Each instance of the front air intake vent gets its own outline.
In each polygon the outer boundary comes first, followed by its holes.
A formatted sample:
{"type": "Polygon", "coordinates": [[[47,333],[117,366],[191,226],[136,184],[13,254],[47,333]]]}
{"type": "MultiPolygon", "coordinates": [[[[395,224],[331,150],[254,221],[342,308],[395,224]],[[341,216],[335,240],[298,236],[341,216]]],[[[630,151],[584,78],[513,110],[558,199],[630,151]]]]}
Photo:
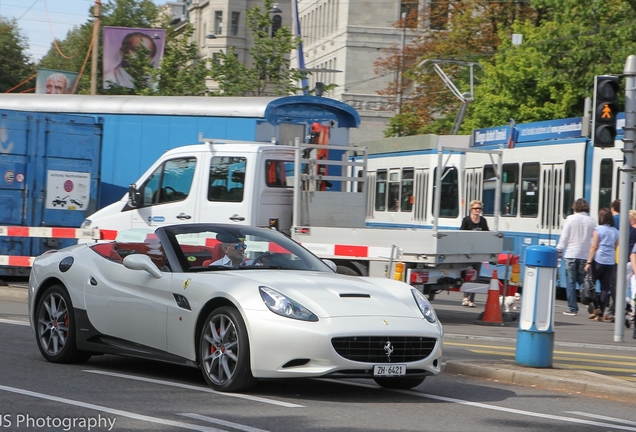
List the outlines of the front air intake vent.
{"type": "Polygon", "coordinates": [[[339,355],[349,360],[367,363],[405,363],[419,361],[429,356],[434,349],[437,342],[436,338],[421,337],[375,336],[355,336],[353,337],[341,337],[332,339],[332,345],[339,355]],[[390,351],[390,355],[386,354],[390,351]]]}

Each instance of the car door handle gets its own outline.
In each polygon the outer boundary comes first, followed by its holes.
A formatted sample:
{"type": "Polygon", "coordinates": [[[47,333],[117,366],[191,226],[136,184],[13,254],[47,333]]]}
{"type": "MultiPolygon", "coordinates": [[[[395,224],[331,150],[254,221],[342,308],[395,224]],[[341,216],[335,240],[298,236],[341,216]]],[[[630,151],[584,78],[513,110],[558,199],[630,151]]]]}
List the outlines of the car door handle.
{"type": "Polygon", "coordinates": [[[229,219],[233,221],[244,221],[245,219],[245,218],[236,214],[233,214],[229,219]]]}
{"type": "Polygon", "coordinates": [[[181,220],[186,220],[191,219],[191,215],[187,215],[187,214],[182,213],[176,216],[176,217],[181,220]]]}

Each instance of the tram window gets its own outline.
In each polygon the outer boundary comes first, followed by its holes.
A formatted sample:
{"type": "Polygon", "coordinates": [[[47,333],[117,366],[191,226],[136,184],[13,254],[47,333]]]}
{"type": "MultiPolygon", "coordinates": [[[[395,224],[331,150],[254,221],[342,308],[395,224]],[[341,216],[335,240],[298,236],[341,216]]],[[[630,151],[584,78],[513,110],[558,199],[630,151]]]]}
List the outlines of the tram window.
{"type": "Polygon", "coordinates": [[[402,186],[401,191],[400,210],[404,212],[411,212],[412,210],[414,197],[413,196],[413,187],[414,171],[411,167],[411,169],[404,169],[402,173],[402,186]]]}
{"type": "Polygon", "coordinates": [[[389,177],[388,200],[389,211],[396,212],[399,210],[400,204],[400,191],[399,172],[390,172],[389,177]]]}
{"type": "Polygon", "coordinates": [[[610,208],[611,202],[612,201],[611,194],[612,184],[613,166],[613,160],[608,158],[601,160],[600,168],[600,176],[598,196],[599,209],[602,208],[610,208]]]}
{"type": "Polygon", "coordinates": [[[564,174],[563,193],[563,218],[565,218],[569,215],[573,214],[572,206],[574,202],[575,198],[575,173],[576,163],[572,160],[568,160],[565,164],[564,174]]]}
{"type": "MultiPolygon", "coordinates": [[[[456,217],[459,215],[458,194],[458,175],[456,167],[447,167],[442,175],[441,190],[440,211],[439,213],[440,217],[456,217]]],[[[434,178],[436,182],[437,176],[436,171],[435,170],[434,178]]],[[[435,183],[433,187],[437,187],[435,183]]]]}
{"type": "Polygon", "coordinates": [[[538,216],[539,191],[539,179],[540,167],[539,163],[526,163],[522,165],[521,184],[520,212],[521,216],[538,216]]]}
{"type": "MultiPolygon", "coordinates": [[[[502,184],[500,208],[500,214],[503,216],[516,216],[518,209],[519,171],[519,164],[504,164],[502,168],[502,184]]],[[[484,177],[482,198],[483,204],[483,215],[494,216],[494,206],[496,182],[495,170],[492,164],[484,166],[484,177]]]]}
{"type": "Polygon", "coordinates": [[[386,211],[386,201],[387,175],[387,171],[377,171],[376,179],[375,200],[375,211],[386,211]]]}

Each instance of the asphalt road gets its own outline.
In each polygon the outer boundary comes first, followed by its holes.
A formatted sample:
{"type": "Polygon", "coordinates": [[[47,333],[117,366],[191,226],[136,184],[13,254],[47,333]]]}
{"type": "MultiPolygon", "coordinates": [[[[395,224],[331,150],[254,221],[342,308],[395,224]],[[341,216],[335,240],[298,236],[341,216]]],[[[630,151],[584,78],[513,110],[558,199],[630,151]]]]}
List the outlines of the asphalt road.
{"type": "MultiPolygon", "coordinates": [[[[41,430],[106,431],[168,431],[183,430],[220,431],[444,431],[561,431],[636,430],[636,414],[633,403],[617,401],[611,398],[526,385],[516,385],[491,379],[480,379],[462,374],[445,373],[428,379],[418,388],[407,391],[391,391],[379,388],[369,380],[283,380],[263,381],[251,392],[241,395],[216,393],[206,386],[200,372],[196,369],[115,356],[97,356],[80,365],[59,365],[47,363],[38,352],[31,329],[26,324],[25,288],[0,289],[0,430],[15,431],[41,430]]],[[[458,306],[453,292],[449,297],[440,296],[434,301],[441,320],[446,319],[445,361],[471,361],[491,359],[501,363],[509,362],[516,327],[484,327],[471,323],[479,311],[458,306]]],[[[625,369],[636,368],[636,344],[596,344],[596,352],[589,351],[590,342],[567,342],[563,331],[555,346],[555,357],[572,355],[578,364],[585,364],[583,355],[625,356],[625,369]]],[[[563,322],[559,316],[556,327],[587,326],[587,322],[563,322]]],[[[598,327],[600,338],[611,340],[612,328],[608,323],[607,328],[598,327]]],[[[590,379],[609,380],[614,378],[593,373],[590,379]]]]}

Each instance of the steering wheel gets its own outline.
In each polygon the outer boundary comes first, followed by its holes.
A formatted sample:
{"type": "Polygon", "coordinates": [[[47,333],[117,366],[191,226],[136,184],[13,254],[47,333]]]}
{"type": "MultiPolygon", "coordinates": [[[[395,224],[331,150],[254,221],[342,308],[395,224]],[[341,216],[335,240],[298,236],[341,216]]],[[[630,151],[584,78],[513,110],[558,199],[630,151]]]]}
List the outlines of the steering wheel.
{"type": "Polygon", "coordinates": [[[177,193],[175,189],[169,186],[165,186],[163,189],[164,191],[166,200],[168,201],[172,200],[172,199],[176,194],[177,193]]]}
{"type": "Polygon", "coordinates": [[[267,251],[261,254],[254,259],[251,265],[254,266],[255,266],[263,259],[267,257],[273,256],[275,255],[273,252],[267,251]]]}

